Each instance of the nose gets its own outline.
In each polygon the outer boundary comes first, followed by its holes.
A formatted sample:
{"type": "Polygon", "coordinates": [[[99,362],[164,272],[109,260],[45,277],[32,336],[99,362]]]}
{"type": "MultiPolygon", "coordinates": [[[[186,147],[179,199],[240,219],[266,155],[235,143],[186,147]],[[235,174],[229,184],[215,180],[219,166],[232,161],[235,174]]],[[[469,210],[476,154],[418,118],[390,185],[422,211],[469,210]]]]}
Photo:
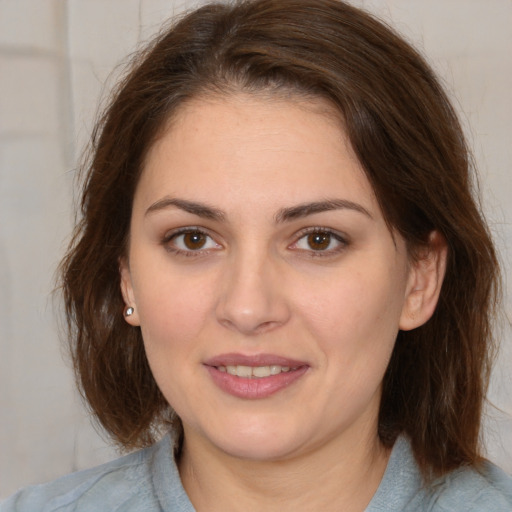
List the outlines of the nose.
{"type": "Polygon", "coordinates": [[[283,288],[282,272],[280,273],[278,263],[266,254],[251,254],[237,257],[226,263],[226,269],[222,277],[221,291],[216,310],[217,320],[225,327],[247,335],[254,335],[272,330],[286,323],[290,315],[290,311],[283,288]]]}

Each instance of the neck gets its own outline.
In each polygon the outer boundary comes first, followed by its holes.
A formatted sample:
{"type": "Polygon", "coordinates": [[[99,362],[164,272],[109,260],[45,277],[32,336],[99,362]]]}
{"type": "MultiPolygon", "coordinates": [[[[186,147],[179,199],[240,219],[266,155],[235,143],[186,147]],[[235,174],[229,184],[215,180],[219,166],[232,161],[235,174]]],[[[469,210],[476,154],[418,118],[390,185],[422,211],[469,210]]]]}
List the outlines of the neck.
{"type": "Polygon", "coordinates": [[[377,435],[362,436],[360,431],[352,438],[335,439],[310,451],[278,461],[259,461],[237,458],[223,452],[194,433],[185,431],[185,440],[179,467],[183,484],[197,512],[238,511],[250,512],[263,510],[277,512],[321,510],[326,512],[343,510],[363,512],[377,489],[384,473],[390,452],[382,446],[377,435]]]}

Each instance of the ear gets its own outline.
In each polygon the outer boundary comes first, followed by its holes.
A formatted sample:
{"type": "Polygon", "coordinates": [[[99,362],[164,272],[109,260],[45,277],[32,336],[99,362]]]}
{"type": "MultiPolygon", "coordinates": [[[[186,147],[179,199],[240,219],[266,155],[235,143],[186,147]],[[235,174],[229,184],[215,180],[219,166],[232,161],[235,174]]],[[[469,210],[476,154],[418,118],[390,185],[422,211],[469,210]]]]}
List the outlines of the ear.
{"type": "Polygon", "coordinates": [[[447,244],[443,235],[437,231],[432,231],[429,236],[428,244],[422,249],[411,264],[407,286],[405,301],[400,319],[399,329],[404,330],[411,330],[424,324],[431,318],[437,305],[446,269],[447,259],[447,244]]]}
{"type": "Polygon", "coordinates": [[[134,293],[129,265],[127,259],[123,257],[119,261],[120,283],[121,291],[126,307],[130,307],[133,308],[133,313],[129,316],[123,313],[127,323],[133,326],[140,326],[139,316],[134,293]]]}

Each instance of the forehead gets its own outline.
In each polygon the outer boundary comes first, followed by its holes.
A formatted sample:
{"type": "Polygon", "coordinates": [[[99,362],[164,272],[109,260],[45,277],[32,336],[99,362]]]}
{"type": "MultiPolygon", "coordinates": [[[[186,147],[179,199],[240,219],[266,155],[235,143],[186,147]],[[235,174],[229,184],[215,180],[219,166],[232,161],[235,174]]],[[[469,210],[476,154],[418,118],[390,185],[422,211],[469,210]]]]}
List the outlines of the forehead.
{"type": "Polygon", "coordinates": [[[144,202],[155,200],[155,195],[194,195],[195,199],[208,201],[216,194],[218,200],[225,201],[234,190],[243,195],[245,200],[255,204],[271,195],[277,200],[290,202],[322,199],[333,194],[354,195],[366,203],[365,207],[375,207],[374,194],[364,172],[351,147],[344,130],[341,118],[327,101],[300,97],[268,97],[241,94],[227,97],[209,97],[197,98],[182,105],[162,132],[148,153],[136,196],[146,196],[144,202]]]}

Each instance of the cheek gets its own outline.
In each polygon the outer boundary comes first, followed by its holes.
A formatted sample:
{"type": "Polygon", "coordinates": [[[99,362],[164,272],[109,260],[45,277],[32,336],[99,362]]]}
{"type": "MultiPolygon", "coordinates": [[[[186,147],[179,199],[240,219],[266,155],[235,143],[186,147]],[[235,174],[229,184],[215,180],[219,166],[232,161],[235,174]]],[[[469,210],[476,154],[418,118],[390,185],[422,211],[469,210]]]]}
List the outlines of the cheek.
{"type": "Polygon", "coordinates": [[[206,280],[201,281],[201,286],[193,280],[174,275],[160,273],[157,279],[147,278],[145,286],[140,287],[137,296],[137,303],[144,342],[148,351],[157,350],[171,350],[181,347],[192,347],[194,343],[200,336],[201,332],[211,316],[213,296],[206,280]],[[151,286],[146,285],[151,281],[151,286]]]}
{"type": "Polygon", "coordinates": [[[307,329],[318,341],[329,360],[335,360],[347,365],[364,365],[371,361],[378,364],[381,359],[385,365],[394,345],[403,302],[403,292],[401,282],[389,278],[389,272],[384,269],[379,272],[354,272],[345,274],[343,278],[332,280],[314,293],[311,292],[311,287],[303,289],[300,294],[301,300],[299,307],[307,329]]]}
{"type": "Polygon", "coordinates": [[[190,403],[202,400],[199,391],[192,385],[196,379],[198,352],[201,346],[197,341],[205,338],[205,332],[211,317],[211,293],[207,292],[204,281],[201,291],[189,280],[187,282],[175,276],[171,279],[163,279],[152,281],[159,283],[150,288],[146,287],[138,296],[140,323],[146,353],[153,376],[169,404],[182,415],[186,416],[190,403]],[[184,383],[190,383],[189,387],[184,383]]]}

